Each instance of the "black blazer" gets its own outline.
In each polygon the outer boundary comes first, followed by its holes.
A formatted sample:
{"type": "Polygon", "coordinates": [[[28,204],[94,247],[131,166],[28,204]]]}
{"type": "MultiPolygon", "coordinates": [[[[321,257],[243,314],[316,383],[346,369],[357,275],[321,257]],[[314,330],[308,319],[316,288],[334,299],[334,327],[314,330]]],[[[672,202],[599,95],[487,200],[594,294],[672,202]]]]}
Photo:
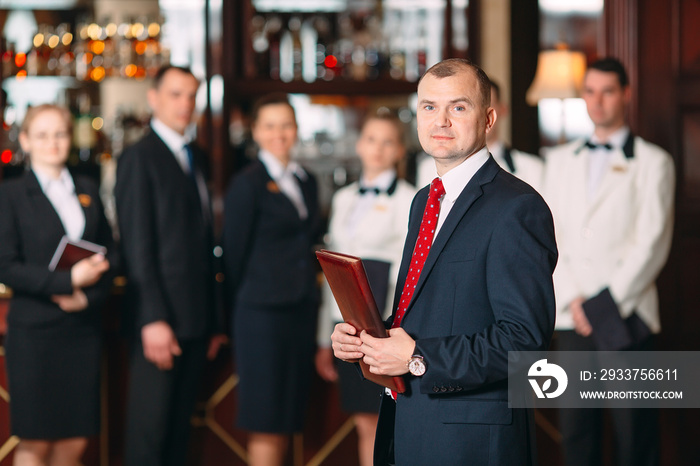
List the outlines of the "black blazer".
{"type": "Polygon", "coordinates": [[[319,227],[319,214],[317,200],[317,187],[315,179],[309,174],[306,180],[299,180],[308,213],[307,219],[301,220],[295,207],[286,195],[281,192],[266,170],[262,162],[256,160],[232,178],[225,200],[225,222],[223,240],[227,290],[230,305],[242,304],[255,305],[278,305],[298,302],[304,299],[319,299],[316,284],[316,263],[311,248],[318,239],[319,227]]]}
{"type": "MultiPolygon", "coordinates": [[[[33,171],[28,171],[21,177],[0,183],[0,281],[14,289],[7,322],[12,326],[39,327],[52,325],[72,318],[99,321],[101,305],[108,295],[111,283],[111,273],[106,273],[96,285],[84,289],[89,305],[85,311],[67,314],[51,301],[51,296],[57,294],[73,294],[69,270],[49,271],[48,266],[65,231],[60,219],[49,199],[45,196],[33,171]]],[[[117,265],[117,257],[110,226],[106,220],[96,184],[88,178],[73,176],[76,192],[83,199],[81,203],[85,217],[85,228],[82,238],[107,247],[112,271],[117,265]]]]}
{"type": "MultiPolygon", "coordinates": [[[[122,253],[127,276],[126,313],[126,328],[138,337],[142,326],[160,320],[168,322],[179,339],[204,338],[216,330],[214,294],[215,280],[211,210],[209,206],[203,211],[195,183],[182,169],[171,151],[155,132],[151,131],[136,144],[126,149],[119,158],[115,194],[122,253]]],[[[203,151],[193,148],[195,169],[203,173],[207,158],[203,151]]]]}
{"type": "MultiPolygon", "coordinates": [[[[434,241],[401,326],[417,341],[415,351],[424,357],[428,371],[421,377],[406,376],[408,391],[396,401],[383,397],[375,449],[375,464],[387,464],[391,440],[395,441],[397,465],[441,464],[508,465],[526,465],[534,462],[534,435],[532,417],[527,410],[508,407],[507,382],[508,351],[541,351],[547,349],[553,332],[555,309],[552,275],[557,258],[552,216],[545,202],[530,186],[501,169],[491,157],[469,182],[455,203],[434,241]]],[[[427,186],[417,194],[411,209],[409,228],[396,290],[397,304],[407,274],[428,194],[427,186]]]]}

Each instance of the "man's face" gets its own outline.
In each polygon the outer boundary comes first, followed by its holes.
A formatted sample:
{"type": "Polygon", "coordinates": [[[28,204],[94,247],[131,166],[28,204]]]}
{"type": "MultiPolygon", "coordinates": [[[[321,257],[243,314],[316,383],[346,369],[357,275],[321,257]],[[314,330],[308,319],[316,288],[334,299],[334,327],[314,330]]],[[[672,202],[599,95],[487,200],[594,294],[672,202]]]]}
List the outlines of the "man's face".
{"type": "Polygon", "coordinates": [[[187,127],[191,122],[195,107],[196,94],[199,84],[196,78],[189,74],[176,69],[170,69],[164,75],[158,88],[148,90],[148,100],[155,117],[167,126],[180,134],[184,134],[187,127]]]}
{"type": "Polygon", "coordinates": [[[593,69],[587,71],[584,81],[583,98],[586,104],[588,113],[595,126],[613,130],[623,125],[625,116],[625,107],[629,100],[630,93],[628,85],[623,88],[620,84],[617,74],[593,69]]]}
{"type": "Polygon", "coordinates": [[[435,159],[438,165],[445,164],[455,166],[485,146],[486,135],[491,129],[497,117],[493,108],[484,106],[475,72],[467,67],[452,76],[441,78],[428,74],[422,79],[418,87],[417,130],[421,145],[425,151],[435,159]]]}

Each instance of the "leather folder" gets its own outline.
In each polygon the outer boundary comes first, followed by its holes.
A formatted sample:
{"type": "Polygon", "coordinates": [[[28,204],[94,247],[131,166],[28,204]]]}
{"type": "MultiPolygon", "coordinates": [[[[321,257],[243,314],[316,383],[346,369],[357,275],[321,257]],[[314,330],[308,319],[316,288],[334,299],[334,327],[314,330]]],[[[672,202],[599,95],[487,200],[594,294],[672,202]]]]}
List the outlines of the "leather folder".
{"type": "Polygon", "coordinates": [[[106,247],[84,240],[72,241],[67,236],[63,236],[53,256],[49,266],[49,271],[60,270],[64,270],[68,269],[81,260],[96,254],[106,255],[107,251],[106,247]]]}
{"type": "MultiPolygon", "coordinates": [[[[367,276],[362,260],[358,257],[320,249],[316,254],[344,320],[358,330],[358,335],[363,329],[376,338],[387,338],[387,332],[368,281],[367,276]]],[[[360,360],[359,364],[364,378],[400,393],[405,392],[405,381],[401,376],[394,377],[374,374],[370,372],[369,366],[360,360]]]]}

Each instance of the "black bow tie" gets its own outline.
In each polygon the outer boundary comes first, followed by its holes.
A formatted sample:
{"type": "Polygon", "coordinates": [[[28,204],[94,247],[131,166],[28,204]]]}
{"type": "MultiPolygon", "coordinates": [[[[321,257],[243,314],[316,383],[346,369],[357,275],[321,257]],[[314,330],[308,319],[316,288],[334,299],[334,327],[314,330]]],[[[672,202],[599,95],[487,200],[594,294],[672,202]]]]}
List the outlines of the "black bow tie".
{"type": "Polygon", "coordinates": [[[373,193],[377,195],[379,195],[381,191],[379,188],[375,187],[364,187],[360,186],[358,190],[359,194],[363,195],[367,193],[373,193]]]}
{"type": "Polygon", "coordinates": [[[592,150],[599,149],[611,150],[613,149],[612,145],[608,143],[600,144],[596,144],[589,141],[587,141],[584,146],[592,150]]]}

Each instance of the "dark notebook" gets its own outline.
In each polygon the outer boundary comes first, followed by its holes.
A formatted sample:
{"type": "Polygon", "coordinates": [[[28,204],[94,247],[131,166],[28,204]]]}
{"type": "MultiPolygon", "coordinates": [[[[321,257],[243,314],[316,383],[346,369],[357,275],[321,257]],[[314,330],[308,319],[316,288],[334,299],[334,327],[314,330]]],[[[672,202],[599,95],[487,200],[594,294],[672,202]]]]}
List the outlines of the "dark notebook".
{"type": "MultiPolygon", "coordinates": [[[[358,335],[363,329],[376,338],[387,338],[387,332],[377,306],[377,301],[372,292],[362,260],[357,257],[325,250],[316,251],[316,254],[345,322],[350,324],[358,330],[358,335]]],[[[402,394],[405,390],[405,383],[402,377],[383,376],[371,373],[368,366],[361,359],[359,362],[364,378],[402,394]]]]}
{"type": "Polygon", "coordinates": [[[621,317],[619,309],[607,287],[597,295],[589,299],[583,303],[583,309],[592,328],[591,336],[596,347],[600,351],[615,351],[633,348],[646,340],[652,334],[649,328],[634,311],[626,320],[621,317]]]}
{"type": "Polygon", "coordinates": [[[49,271],[70,269],[73,265],[81,260],[96,254],[106,255],[107,251],[106,247],[84,240],[72,241],[67,236],[63,236],[54,254],[49,266],[49,271]]]}

